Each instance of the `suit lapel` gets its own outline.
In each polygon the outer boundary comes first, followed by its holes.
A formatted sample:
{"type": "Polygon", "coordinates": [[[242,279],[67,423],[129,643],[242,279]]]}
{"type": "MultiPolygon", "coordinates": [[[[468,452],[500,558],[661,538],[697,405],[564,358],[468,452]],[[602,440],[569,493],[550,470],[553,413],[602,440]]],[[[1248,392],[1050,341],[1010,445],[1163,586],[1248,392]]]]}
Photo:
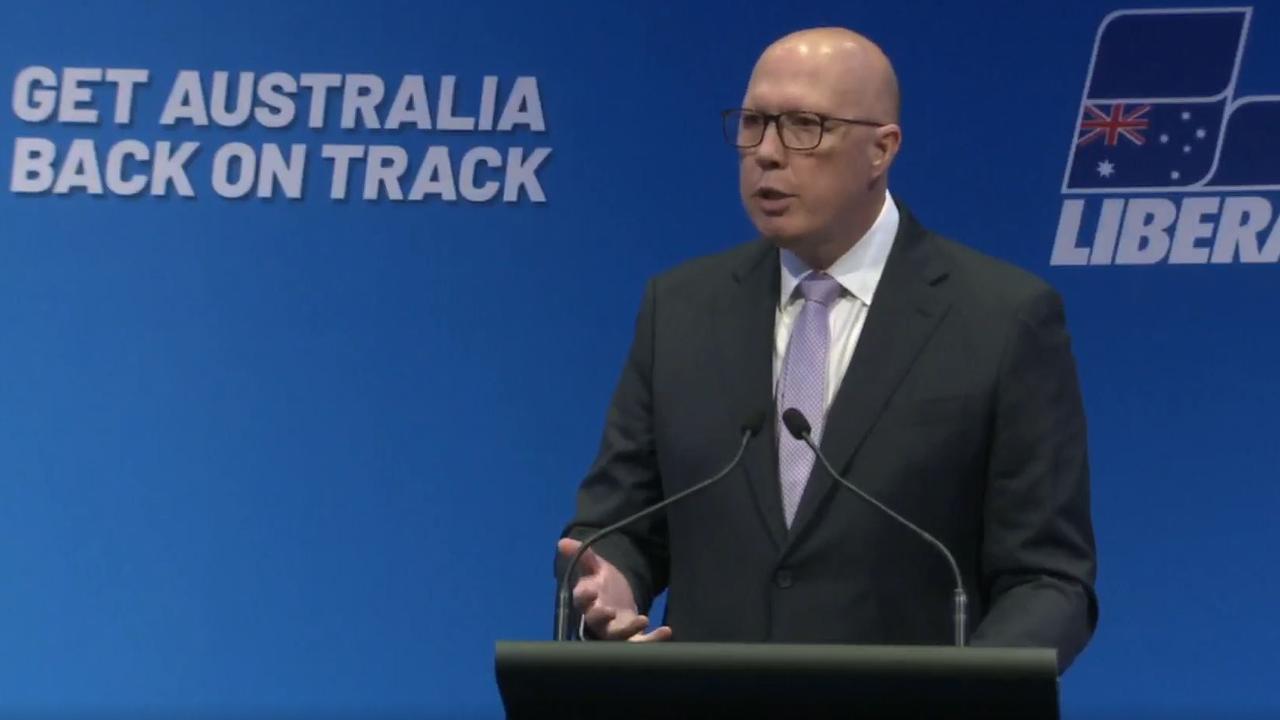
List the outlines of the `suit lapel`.
{"type": "MultiPolygon", "coordinates": [[[[936,285],[946,276],[946,268],[929,241],[926,231],[903,208],[897,235],[853,356],[826,418],[821,444],[822,450],[837,470],[844,472],[863,441],[948,309],[950,304],[936,285]]],[[[820,462],[816,462],[800,503],[788,539],[788,545],[804,531],[836,483],[820,462]]]]}
{"type": "Polygon", "coordinates": [[[784,521],[777,473],[775,416],[773,396],[773,370],[772,365],[775,322],[780,283],[778,253],[771,244],[761,240],[735,270],[729,291],[721,297],[721,305],[715,315],[721,335],[718,344],[721,354],[718,373],[724,383],[724,396],[732,414],[731,422],[740,423],[764,413],[764,426],[748,447],[743,460],[742,467],[764,524],[776,547],[782,548],[787,533],[784,521]]]}

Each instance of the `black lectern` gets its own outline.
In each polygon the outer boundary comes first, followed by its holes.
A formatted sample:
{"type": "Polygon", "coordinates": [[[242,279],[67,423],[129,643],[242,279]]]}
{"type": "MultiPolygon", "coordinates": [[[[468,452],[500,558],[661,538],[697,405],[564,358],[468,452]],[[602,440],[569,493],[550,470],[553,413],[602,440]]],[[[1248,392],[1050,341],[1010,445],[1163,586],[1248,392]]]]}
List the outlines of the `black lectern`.
{"type": "Polygon", "coordinates": [[[661,718],[665,720],[714,717],[737,718],[1016,718],[1028,720],[1058,719],[1058,682],[1055,650],[1019,648],[692,643],[554,642],[498,642],[496,653],[496,674],[508,718],[661,718]]]}

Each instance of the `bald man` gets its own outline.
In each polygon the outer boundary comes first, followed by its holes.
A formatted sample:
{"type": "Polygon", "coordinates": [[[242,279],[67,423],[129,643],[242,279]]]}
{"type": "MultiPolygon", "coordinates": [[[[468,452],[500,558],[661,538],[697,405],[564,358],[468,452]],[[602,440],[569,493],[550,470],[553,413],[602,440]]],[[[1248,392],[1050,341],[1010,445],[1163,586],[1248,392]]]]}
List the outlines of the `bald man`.
{"type": "Polygon", "coordinates": [[[596,530],[707,478],[735,454],[744,422],[767,417],[735,471],[720,483],[604,540],[586,553],[572,593],[589,635],[601,639],[906,644],[949,644],[953,582],[947,562],[919,537],[837,483],[778,419],[787,408],[801,410],[826,457],[861,489],[936,537],[954,553],[969,596],[972,645],[1055,647],[1064,670],[1085,646],[1097,622],[1095,549],[1090,515],[1085,420],[1060,296],[1041,280],[924,229],[888,191],[888,173],[902,141],[897,80],[887,56],[871,41],[846,29],[822,28],[793,33],[768,46],[754,67],[740,108],[725,111],[725,137],[739,154],[741,197],[760,238],[724,253],[688,263],[650,280],[595,463],[581,485],[576,514],[557,546],[561,562],[596,530]],[[666,622],[649,631],[648,607],[661,590],[668,589],[666,622]]]}

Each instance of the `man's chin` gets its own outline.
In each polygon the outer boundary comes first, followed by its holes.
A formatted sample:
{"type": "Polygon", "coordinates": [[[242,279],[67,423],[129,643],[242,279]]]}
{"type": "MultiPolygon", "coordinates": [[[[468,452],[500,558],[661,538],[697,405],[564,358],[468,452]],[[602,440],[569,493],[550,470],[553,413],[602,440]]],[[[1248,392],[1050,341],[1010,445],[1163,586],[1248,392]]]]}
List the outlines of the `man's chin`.
{"type": "Polygon", "coordinates": [[[757,230],[761,233],[762,237],[780,249],[794,250],[798,247],[804,245],[805,239],[805,235],[783,228],[764,227],[758,226],[757,230]]]}
{"type": "Polygon", "coordinates": [[[813,229],[809,223],[801,222],[802,218],[791,215],[781,216],[769,216],[753,212],[751,219],[758,233],[776,247],[794,251],[813,242],[813,229]]]}

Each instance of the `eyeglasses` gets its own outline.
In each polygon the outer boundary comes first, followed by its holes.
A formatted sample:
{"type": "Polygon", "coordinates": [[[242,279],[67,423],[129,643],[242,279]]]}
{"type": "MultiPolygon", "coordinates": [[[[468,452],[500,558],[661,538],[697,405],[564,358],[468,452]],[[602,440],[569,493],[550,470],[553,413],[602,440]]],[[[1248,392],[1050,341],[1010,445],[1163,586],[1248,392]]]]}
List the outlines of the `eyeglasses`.
{"type": "Polygon", "coordinates": [[[783,147],[794,150],[807,150],[815,148],[821,143],[827,123],[834,122],[880,127],[888,124],[872,120],[839,118],[808,111],[790,111],[774,114],[764,113],[744,108],[722,110],[723,131],[725,139],[730,145],[740,149],[756,147],[762,143],[769,124],[774,123],[783,147]]]}

